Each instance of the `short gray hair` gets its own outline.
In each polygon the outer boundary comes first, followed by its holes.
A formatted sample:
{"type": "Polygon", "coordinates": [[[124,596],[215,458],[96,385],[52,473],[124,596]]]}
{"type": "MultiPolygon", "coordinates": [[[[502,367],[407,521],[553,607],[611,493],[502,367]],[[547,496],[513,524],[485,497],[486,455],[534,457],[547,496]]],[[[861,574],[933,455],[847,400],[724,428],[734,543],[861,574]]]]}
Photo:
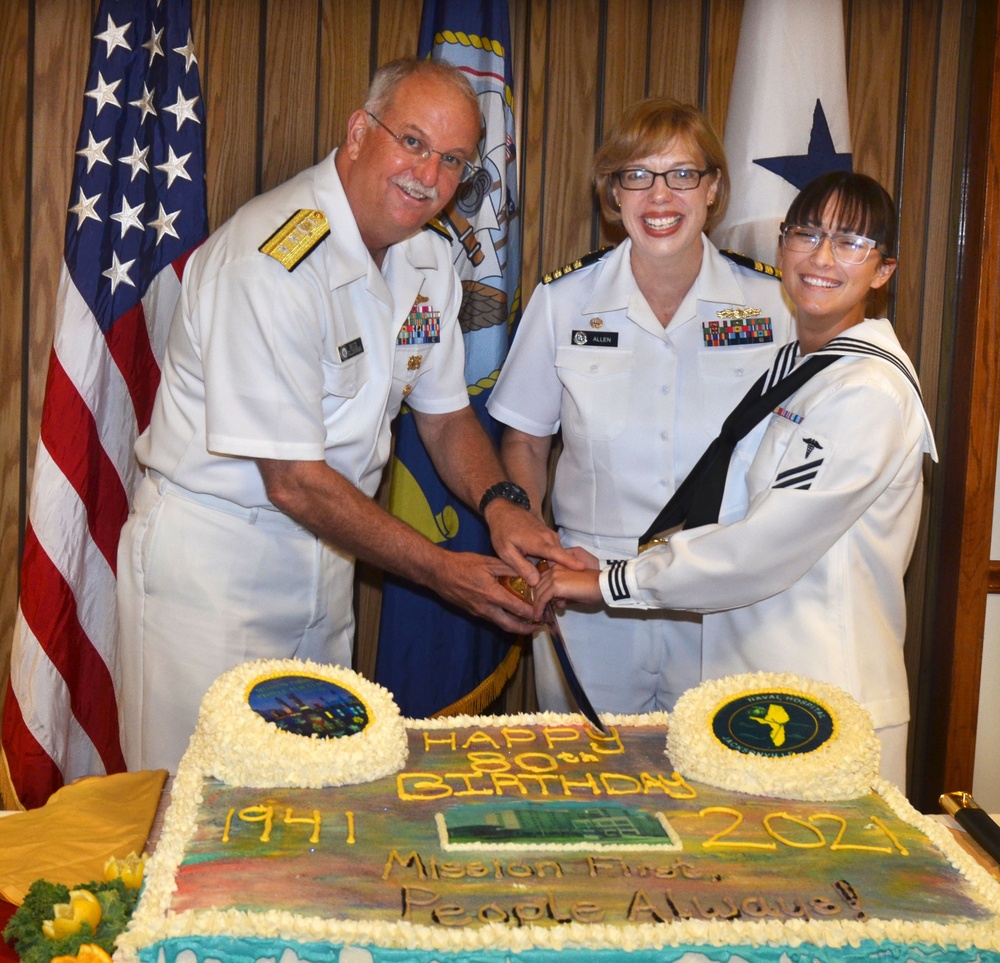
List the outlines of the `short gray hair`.
{"type": "Polygon", "coordinates": [[[390,105],[396,89],[401,82],[412,76],[432,76],[455,89],[474,109],[482,130],[483,119],[477,94],[463,72],[450,63],[415,57],[407,57],[388,62],[377,70],[370,85],[365,103],[362,109],[378,116],[390,105]]]}

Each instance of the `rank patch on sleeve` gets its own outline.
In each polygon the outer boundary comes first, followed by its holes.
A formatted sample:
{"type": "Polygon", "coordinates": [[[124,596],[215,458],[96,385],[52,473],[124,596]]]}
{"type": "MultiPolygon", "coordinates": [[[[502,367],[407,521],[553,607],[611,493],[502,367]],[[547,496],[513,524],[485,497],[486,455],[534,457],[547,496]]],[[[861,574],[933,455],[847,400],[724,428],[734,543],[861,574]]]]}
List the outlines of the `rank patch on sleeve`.
{"type": "Polygon", "coordinates": [[[397,337],[397,345],[412,345],[440,343],[440,313],[425,305],[414,304],[397,337]]]}
{"type": "Polygon", "coordinates": [[[723,320],[711,320],[702,322],[704,342],[707,347],[738,346],[773,342],[772,322],[769,316],[727,321],[723,320]]]}

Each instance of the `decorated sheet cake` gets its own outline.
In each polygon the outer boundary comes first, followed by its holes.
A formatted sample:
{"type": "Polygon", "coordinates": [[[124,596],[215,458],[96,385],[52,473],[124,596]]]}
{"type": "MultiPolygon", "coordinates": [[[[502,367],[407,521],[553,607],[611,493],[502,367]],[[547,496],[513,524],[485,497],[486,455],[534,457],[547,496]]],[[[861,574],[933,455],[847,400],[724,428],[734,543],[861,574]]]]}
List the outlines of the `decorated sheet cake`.
{"type": "Polygon", "coordinates": [[[609,961],[628,951],[631,963],[815,960],[1000,960],[1000,886],[954,844],[946,830],[913,811],[900,792],[878,778],[878,744],[866,713],[839,690],[791,676],[742,676],[703,685],[685,695],[671,716],[604,717],[607,733],[596,732],[577,716],[490,717],[403,721],[390,695],[348,670],[299,662],[255,662],[223,675],[206,697],[197,731],[176,776],[162,838],[150,863],[139,906],[115,956],[122,963],[277,960],[471,963],[609,961]]]}

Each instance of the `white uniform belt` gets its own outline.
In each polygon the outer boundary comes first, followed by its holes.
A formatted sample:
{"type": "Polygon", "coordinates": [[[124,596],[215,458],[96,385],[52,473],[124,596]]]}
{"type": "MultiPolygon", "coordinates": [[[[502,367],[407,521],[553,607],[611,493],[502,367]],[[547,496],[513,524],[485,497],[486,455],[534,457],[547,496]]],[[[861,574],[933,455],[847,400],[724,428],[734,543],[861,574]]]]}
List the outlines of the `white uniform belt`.
{"type": "Polygon", "coordinates": [[[147,476],[161,494],[170,493],[190,501],[243,520],[252,525],[263,525],[297,531],[307,531],[301,525],[288,515],[273,506],[246,507],[219,496],[189,490],[172,482],[155,470],[147,469],[147,476]]]}

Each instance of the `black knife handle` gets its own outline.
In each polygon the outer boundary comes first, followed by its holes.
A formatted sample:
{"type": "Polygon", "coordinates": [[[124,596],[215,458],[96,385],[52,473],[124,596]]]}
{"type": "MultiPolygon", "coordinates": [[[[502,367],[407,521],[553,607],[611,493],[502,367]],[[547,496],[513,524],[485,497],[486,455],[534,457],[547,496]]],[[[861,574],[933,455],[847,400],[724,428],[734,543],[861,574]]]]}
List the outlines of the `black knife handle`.
{"type": "Polygon", "coordinates": [[[964,792],[951,792],[940,795],[939,803],[993,860],[1000,865],[1000,826],[976,803],[971,794],[964,792]]]}
{"type": "Polygon", "coordinates": [[[955,813],[953,817],[994,861],[1000,863],[1000,826],[990,816],[986,811],[978,808],[960,808],[955,813]]]}

